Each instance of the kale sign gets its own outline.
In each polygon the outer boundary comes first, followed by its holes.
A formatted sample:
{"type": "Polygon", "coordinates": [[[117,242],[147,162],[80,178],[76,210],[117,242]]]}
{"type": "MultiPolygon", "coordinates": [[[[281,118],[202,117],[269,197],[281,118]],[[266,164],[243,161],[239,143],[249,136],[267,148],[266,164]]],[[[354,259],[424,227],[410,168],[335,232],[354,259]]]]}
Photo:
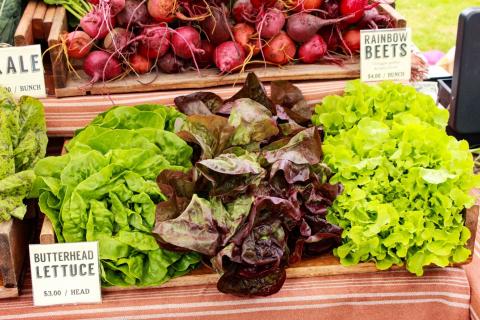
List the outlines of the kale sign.
{"type": "Polygon", "coordinates": [[[3,86],[16,97],[24,96],[28,95],[34,97],[41,98],[46,96],[43,65],[40,45],[34,45],[30,46],[0,48],[0,85],[3,86]]]}

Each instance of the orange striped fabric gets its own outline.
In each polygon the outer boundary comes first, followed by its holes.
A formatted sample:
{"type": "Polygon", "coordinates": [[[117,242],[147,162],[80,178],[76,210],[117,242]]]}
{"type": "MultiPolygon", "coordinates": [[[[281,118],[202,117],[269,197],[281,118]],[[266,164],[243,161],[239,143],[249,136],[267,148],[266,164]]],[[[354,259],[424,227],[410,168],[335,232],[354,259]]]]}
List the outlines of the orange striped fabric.
{"type": "Polygon", "coordinates": [[[357,275],[332,276],[297,279],[288,279],[279,293],[268,297],[254,298],[239,298],[219,293],[213,285],[174,288],[129,290],[103,293],[103,304],[70,306],[32,307],[31,288],[28,281],[21,298],[0,301],[0,320],[13,319],[176,319],[253,319],[257,320],[278,319],[326,319],[335,320],[345,319],[368,320],[386,319],[407,320],[420,319],[469,320],[470,287],[464,270],[458,268],[430,269],[423,278],[419,278],[404,271],[385,272],[357,275]]]}
{"type": "MultiPolygon", "coordinates": [[[[117,105],[133,105],[145,103],[172,104],[175,97],[188,94],[198,90],[178,90],[176,91],[155,92],[126,94],[116,94],[101,96],[91,96],[64,98],[51,98],[41,99],[45,107],[48,134],[51,136],[61,136],[70,137],[76,129],[86,126],[98,113],[105,111],[111,107],[117,105]]],[[[312,104],[318,103],[324,97],[330,94],[342,94],[345,85],[345,81],[328,81],[324,82],[298,82],[296,84],[302,91],[308,101],[312,104]]],[[[239,87],[228,86],[210,89],[224,98],[228,98],[238,91],[239,87]]]]}

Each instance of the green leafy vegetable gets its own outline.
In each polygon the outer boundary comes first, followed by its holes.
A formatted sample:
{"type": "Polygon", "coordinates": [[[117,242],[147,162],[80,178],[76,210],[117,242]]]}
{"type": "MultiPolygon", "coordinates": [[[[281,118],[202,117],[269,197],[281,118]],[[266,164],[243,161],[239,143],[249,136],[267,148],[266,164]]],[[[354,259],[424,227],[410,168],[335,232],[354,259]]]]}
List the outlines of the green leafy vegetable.
{"type": "Polygon", "coordinates": [[[325,162],[333,171],[332,181],[344,185],[344,193],[337,197],[327,216],[328,221],[343,228],[343,244],[334,250],[343,265],[353,265],[363,261],[375,261],[378,269],[387,269],[394,265],[402,265],[405,261],[408,270],[418,275],[423,275],[423,267],[433,264],[444,266],[466,260],[471,252],[464,247],[471,234],[464,224],[463,210],[474,204],[474,199],[469,194],[470,190],[479,184],[479,179],[473,173],[473,161],[466,142],[457,140],[446,134],[445,129],[448,118],[448,111],[437,107],[431,98],[415,91],[412,87],[386,82],[371,87],[356,80],[348,83],[345,97],[334,96],[326,97],[321,105],[317,105],[313,123],[323,126],[325,133],[323,148],[325,162]]]}
{"type": "Polygon", "coordinates": [[[12,216],[22,220],[26,212],[26,208],[23,202],[31,190],[32,184],[35,178],[32,168],[39,160],[45,156],[47,142],[46,127],[43,106],[39,100],[29,97],[22,97],[17,103],[9,92],[2,88],[0,91],[0,222],[8,220],[12,216]]]}
{"type": "Polygon", "coordinates": [[[132,286],[157,285],[190,271],[199,263],[201,257],[195,253],[174,253],[159,247],[152,233],[156,218],[156,205],[166,199],[155,181],[160,172],[165,170],[184,171],[191,167],[190,158],[193,151],[183,140],[167,130],[173,128],[176,119],[184,117],[172,108],[150,105],[133,107],[116,107],[94,119],[90,125],[77,133],[67,146],[68,153],[59,157],[50,157],[39,161],[35,168],[37,178],[33,192],[39,199],[40,208],[52,221],[58,240],[62,242],[99,241],[103,285],[132,286]]]}

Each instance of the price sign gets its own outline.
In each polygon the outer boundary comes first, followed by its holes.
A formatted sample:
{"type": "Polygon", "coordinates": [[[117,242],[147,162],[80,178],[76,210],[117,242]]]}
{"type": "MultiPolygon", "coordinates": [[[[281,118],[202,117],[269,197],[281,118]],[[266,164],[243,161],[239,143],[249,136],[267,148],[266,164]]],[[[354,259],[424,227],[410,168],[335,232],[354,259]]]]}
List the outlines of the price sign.
{"type": "Polygon", "coordinates": [[[26,95],[38,98],[46,97],[46,93],[41,49],[40,45],[31,45],[33,46],[9,47],[0,48],[0,86],[4,86],[17,98],[26,95]]]}
{"type": "Polygon", "coordinates": [[[361,42],[361,50],[360,54],[361,62],[361,81],[368,81],[399,80],[409,80],[411,76],[411,32],[409,28],[401,29],[389,29],[367,30],[361,30],[360,40],[361,42]]]}
{"type": "Polygon", "coordinates": [[[63,304],[96,303],[101,302],[101,296],[98,251],[98,242],[80,242],[76,243],[68,243],[44,245],[30,245],[30,259],[34,305],[36,306],[45,306],[63,304]]]}

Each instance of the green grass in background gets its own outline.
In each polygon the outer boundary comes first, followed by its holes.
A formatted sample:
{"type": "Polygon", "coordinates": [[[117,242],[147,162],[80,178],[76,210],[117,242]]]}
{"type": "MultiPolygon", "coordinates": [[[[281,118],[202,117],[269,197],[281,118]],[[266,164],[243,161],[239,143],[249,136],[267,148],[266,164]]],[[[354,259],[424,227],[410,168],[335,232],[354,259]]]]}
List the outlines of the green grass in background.
{"type": "Polygon", "coordinates": [[[433,50],[436,49],[446,52],[456,43],[456,33],[459,14],[466,8],[475,6],[480,8],[480,0],[396,0],[396,7],[399,12],[406,17],[408,26],[412,28],[413,39],[414,43],[423,51],[433,50]]]}

